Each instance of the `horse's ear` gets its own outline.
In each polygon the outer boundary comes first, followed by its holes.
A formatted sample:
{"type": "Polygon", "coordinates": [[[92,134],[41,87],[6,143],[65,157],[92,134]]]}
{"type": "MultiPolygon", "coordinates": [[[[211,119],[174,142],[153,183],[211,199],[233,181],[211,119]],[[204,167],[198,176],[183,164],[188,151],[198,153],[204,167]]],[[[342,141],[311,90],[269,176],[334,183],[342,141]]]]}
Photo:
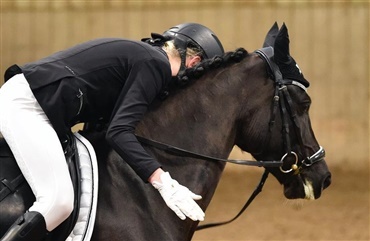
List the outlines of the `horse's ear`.
{"type": "Polygon", "coordinates": [[[286,62],[290,60],[290,55],[289,44],[290,42],[289,37],[288,30],[284,22],[278,33],[274,44],[274,48],[275,60],[281,62],[286,62]]]}
{"type": "Polygon", "coordinates": [[[279,31],[278,25],[276,21],[268,32],[265,38],[264,42],[263,47],[267,47],[272,46],[273,48],[275,40],[277,35],[279,31]]]}
{"type": "Polygon", "coordinates": [[[275,41],[274,48],[274,59],[279,67],[284,79],[294,80],[302,84],[306,87],[308,87],[309,83],[304,77],[300,69],[295,61],[293,57],[290,56],[289,44],[290,42],[288,32],[285,22],[280,29],[275,41]]]}

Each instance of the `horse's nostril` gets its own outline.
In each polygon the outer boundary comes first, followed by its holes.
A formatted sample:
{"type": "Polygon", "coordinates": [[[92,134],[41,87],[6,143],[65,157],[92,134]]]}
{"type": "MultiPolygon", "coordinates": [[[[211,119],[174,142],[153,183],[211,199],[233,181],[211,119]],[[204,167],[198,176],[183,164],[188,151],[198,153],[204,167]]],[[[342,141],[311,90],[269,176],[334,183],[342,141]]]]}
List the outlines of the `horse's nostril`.
{"type": "Polygon", "coordinates": [[[329,173],[325,178],[322,185],[323,189],[328,188],[326,187],[330,186],[331,182],[331,173],[329,173]]]}

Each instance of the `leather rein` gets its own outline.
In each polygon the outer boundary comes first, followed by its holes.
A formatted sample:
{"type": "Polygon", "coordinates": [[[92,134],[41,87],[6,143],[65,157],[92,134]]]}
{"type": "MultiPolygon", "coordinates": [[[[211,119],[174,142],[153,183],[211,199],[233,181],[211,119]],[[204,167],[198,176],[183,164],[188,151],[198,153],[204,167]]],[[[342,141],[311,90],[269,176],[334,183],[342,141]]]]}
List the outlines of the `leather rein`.
{"type": "MultiPolygon", "coordinates": [[[[306,87],[295,81],[283,79],[282,74],[277,64],[272,61],[274,51],[272,47],[265,47],[254,52],[264,60],[269,67],[269,70],[272,74],[272,78],[275,82],[275,92],[273,101],[272,116],[269,125],[270,134],[275,122],[275,118],[277,111],[279,105],[283,122],[283,135],[285,146],[285,150],[286,154],[279,160],[266,161],[260,160],[255,161],[251,160],[243,160],[225,159],[213,157],[186,150],[170,145],[140,136],[136,136],[139,142],[145,145],[151,146],[155,148],[177,156],[194,158],[203,160],[221,162],[260,167],[279,167],[283,173],[288,173],[293,172],[294,175],[298,175],[303,166],[309,167],[316,162],[323,160],[326,151],[320,146],[319,150],[311,156],[307,156],[301,163],[298,163],[298,155],[292,151],[290,142],[289,133],[288,112],[290,112],[290,117],[294,125],[294,129],[297,135],[299,144],[301,147],[302,151],[304,151],[302,138],[299,133],[299,126],[292,108],[292,100],[287,89],[286,85],[291,84],[298,86],[306,91],[306,87]],[[283,169],[284,161],[289,155],[293,155],[295,159],[294,165],[287,169],[283,169]],[[288,104],[288,108],[286,107],[286,103],[288,104]]],[[[266,168],[260,180],[260,181],[253,192],[237,215],[233,218],[227,221],[221,222],[211,223],[203,225],[199,225],[196,229],[197,231],[230,223],[238,218],[247,208],[261,191],[268,176],[269,172],[266,168]]]]}

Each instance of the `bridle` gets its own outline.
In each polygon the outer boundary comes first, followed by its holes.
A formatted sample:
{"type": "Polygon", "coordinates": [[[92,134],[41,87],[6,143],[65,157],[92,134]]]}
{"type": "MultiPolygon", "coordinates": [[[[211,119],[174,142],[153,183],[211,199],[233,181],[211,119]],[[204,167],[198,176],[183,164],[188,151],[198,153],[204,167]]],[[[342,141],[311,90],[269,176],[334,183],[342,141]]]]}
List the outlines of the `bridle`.
{"type": "Polygon", "coordinates": [[[304,166],[308,167],[322,160],[325,156],[325,150],[321,145],[319,150],[310,156],[307,153],[303,143],[303,139],[300,133],[300,126],[297,119],[297,115],[293,106],[293,102],[288,90],[287,85],[293,85],[297,86],[305,91],[307,91],[306,87],[302,84],[296,81],[288,79],[284,79],[279,67],[272,59],[275,50],[271,47],[265,47],[254,52],[262,58],[268,66],[271,77],[275,82],[275,89],[272,107],[272,114],[269,123],[269,134],[266,140],[270,140],[270,136],[275,122],[276,114],[280,105],[280,110],[282,121],[282,129],[285,152],[280,161],[284,165],[284,160],[289,156],[293,156],[294,162],[290,168],[286,169],[282,166],[279,167],[281,172],[288,173],[294,171],[294,175],[298,175],[304,166]],[[291,121],[302,153],[305,158],[299,163],[298,155],[292,150],[289,132],[290,132],[288,117],[291,121]]]}
{"type": "MultiPolygon", "coordinates": [[[[254,52],[264,60],[269,67],[271,77],[275,82],[275,89],[272,106],[272,114],[269,123],[269,133],[266,140],[269,140],[275,123],[276,114],[279,108],[282,119],[282,129],[284,143],[285,153],[280,160],[259,160],[255,161],[249,160],[237,160],[217,158],[193,152],[186,150],[150,139],[139,136],[136,137],[141,143],[164,151],[170,154],[184,157],[188,157],[211,161],[234,163],[234,164],[264,167],[279,167],[280,171],[286,174],[293,172],[293,175],[298,175],[304,167],[308,167],[322,160],[325,156],[325,152],[324,148],[320,146],[319,150],[310,156],[308,156],[305,150],[302,137],[300,133],[300,129],[294,108],[292,108],[293,102],[287,89],[287,85],[295,85],[306,91],[306,87],[300,83],[294,80],[284,79],[278,66],[272,59],[274,51],[272,47],[265,47],[254,52]],[[297,154],[292,150],[289,132],[289,116],[291,121],[294,125],[294,128],[302,153],[307,157],[300,162],[297,154]],[[290,156],[294,156],[294,162],[289,169],[284,169],[284,161],[290,156]]],[[[196,230],[219,226],[230,223],[239,217],[246,209],[254,199],[261,191],[268,176],[269,172],[266,168],[258,185],[241,210],[235,217],[227,221],[207,224],[198,226],[196,230]]]]}

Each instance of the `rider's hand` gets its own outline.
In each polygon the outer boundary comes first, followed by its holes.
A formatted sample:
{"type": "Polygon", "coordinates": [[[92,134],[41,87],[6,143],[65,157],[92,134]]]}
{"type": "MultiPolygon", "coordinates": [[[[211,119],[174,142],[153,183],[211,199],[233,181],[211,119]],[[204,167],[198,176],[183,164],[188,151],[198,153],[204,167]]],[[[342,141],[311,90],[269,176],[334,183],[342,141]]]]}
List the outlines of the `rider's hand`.
{"type": "Polygon", "coordinates": [[[195,221],[203,221],[205,215],[202,210],[194,200],[200,200],[202,197],[193,193],[189,189],[184,186],[180,185],[176,180],[172,179],[168,172],[165,172],[160,175],[160,181],[153,181],[152,184],[159,192],[167,205],[170,208],[175,212],[180,219],[185,220],[186,216],[195,221]]]}

